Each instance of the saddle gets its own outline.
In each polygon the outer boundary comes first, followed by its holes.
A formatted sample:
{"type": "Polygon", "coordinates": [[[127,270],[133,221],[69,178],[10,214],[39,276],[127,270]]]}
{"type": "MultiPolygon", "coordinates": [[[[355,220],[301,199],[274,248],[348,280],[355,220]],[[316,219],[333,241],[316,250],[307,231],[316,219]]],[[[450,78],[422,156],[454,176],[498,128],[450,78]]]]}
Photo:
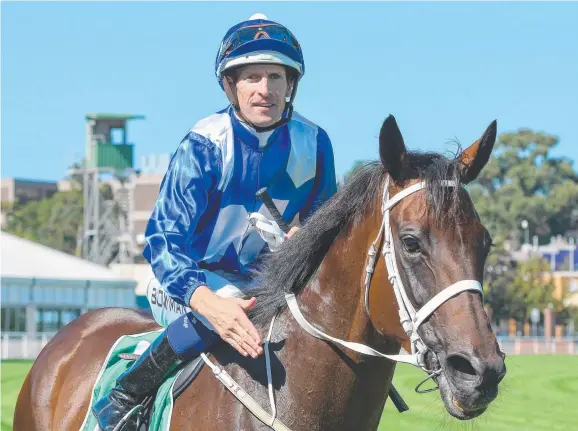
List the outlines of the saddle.
{"type": "MultiPolygon", "coordinates": [[[[175,383],[173,390],[173,399],[176,400],[185,390],[193,381],[198,375],[205,364],[201,357],[198,357],[192,361],[185,366],[183,370],[179,375],[175,383]]],[[[210,354],[208,353],[205,355],[210,356],[210,354]]]]}

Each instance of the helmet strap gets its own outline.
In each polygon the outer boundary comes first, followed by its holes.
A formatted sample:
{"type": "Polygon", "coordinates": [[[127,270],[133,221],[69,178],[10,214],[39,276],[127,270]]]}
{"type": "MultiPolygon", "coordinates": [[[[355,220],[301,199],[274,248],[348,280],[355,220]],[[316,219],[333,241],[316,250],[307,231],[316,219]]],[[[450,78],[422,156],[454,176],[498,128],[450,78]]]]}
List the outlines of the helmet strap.
{"type": "Polygon", "coordinates": [[[236,84],[234,79],[230,76],[224,75],[223,85],[226,95],[235,111],[239,115],[241,115],[237,96],[236,84]]]}

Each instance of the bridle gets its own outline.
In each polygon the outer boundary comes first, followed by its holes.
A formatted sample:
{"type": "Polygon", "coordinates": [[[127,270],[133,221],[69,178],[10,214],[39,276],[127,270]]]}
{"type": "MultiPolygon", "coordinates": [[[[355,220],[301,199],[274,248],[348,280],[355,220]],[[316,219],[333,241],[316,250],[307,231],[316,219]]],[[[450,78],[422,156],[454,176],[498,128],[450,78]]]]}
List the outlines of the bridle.
{"type": "MultiPolygon", "coordinates": [[[[483,293],[481,283],[477,280],[461,280],[447,287],[437,294],[416,311],[407,294],[398,270],[390,221],[390,210],[404,198],[427,187],[424,181],[415,184],[399,192],[389,199],[389,176],[385,181],[382,200],[382,222],[377,237],[370,247],[365,270],[365,306],[368,317],[372,319],[369,312],[369,294],[372,275],[375,269],[379,242],[384,235],[382,252],[388,273],[388,278],[393,288],[399,309],[400,323],[410,339],[411,347],[411,354],[402,354],[394,355],[384,354],[368,346],[358,343],[346,341],[333,337],[314,327],[307,321],[301,312],[294,294],[285,294],[288,308],[295,319],[304,330],[315,337],[347,348],[362,354],[386,358],[390,360],[414,365],[429,374],[414,388],[419,394],[436,390],[437,386],[430,389],[420,390],[421,386],[429,379],[435,380],[441,373],[441,367],[431,371],[425,363],[425,356],[429,349],[418,333],[420,326],[443,304],[452,298],[466,291],[471,291],[483,293]]],[[[269,401],[271,408],[271,413],[266,412],[221,366],[216,365],[202,352],[201,357],[212,370],[214,374],[234,396],[264,423],[276,431],[292,431],[278,419],[272,380],[272,373],[269,346],[277,313],[272,319],[267,337],[264,344],[268,386],[269,401]]],[[[262,233],[267,232],[273,235],[279,234],[276,230],[271,230],[263,219],[257,218],[251,222],[262,233]]],[[[461,187],[459,182],[444,180],[439,183],[444,187],[461,187]]]]}
{"type": "MultiPolygon", "coordinates": [[[[286,300],[291,313],[304,330],[314,336],[348,348],[363,354],[383,357],[394,361],[407,363],[422,369],[429,375],[416,387],[416,391],[422,393],[431,390],[419,391],[420,386],[428,379],[437,377],[441,373],[441,369],[430,370],[425,363],[425,356],[429,349],[418,333],[420,326],[443,304],[452,298],[466,291],[474,291],[483,294],[481,283],[477,280],[461,280],[447,287],[433,297],[417,311],[409,299],[398,270],[390,221],[390,210],[404,198],[426,187],[425,181],[417,183],[399,192],[390,199],[389,194],[389,175],[385,181],[382,200],[382,221],[378,235],[368,252],[365,281],[365,307],[369,318],[369,295],[372,275],[375,269],[379,242],[384,235],[382,252],[388,273],[388,277],[393,289],[399,309],[400,323],[410,339],[411,347],[411,354],[387,355],[362,344],[344,341],[328,335],[309,324],[300,311],[294,294],[286,294],[286,300]]],[[[444,180],[440,185],[444,187],[460,187],[459,182],[444,180]]]]}

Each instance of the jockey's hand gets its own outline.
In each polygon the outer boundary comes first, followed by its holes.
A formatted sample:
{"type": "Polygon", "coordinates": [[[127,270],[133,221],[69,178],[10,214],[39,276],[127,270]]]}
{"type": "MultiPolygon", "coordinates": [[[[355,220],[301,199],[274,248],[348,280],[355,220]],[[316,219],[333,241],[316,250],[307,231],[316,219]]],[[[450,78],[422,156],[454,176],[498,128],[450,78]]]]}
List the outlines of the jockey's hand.
{"type": "Polygon", "coordinates": [[[291,238],[300,228],[296,226],[292,226],[289,231],[286,235],[287,238],[291,238]]]}
{"type": "Polygon", "coordinates": [[[251,355],[254,359],[263,353],[262,342],[260,334],[245,314],[256,305],[256,299],[252,298],[248,300],[236,298],[228,298],[220,297],[215,294],[206,286],[199,286],[192,295],[190,302],[191,309],[203,315],[213,326],[222,339],[228,343],[240,353],[244,356],[251,355]]]}

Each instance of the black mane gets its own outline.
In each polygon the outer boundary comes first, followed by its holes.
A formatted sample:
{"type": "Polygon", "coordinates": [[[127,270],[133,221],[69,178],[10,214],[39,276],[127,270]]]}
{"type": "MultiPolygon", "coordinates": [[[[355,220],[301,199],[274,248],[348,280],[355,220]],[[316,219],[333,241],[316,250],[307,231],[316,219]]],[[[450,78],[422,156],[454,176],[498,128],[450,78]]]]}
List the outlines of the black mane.
{"type": "MultiPolygon", "coordinates": [[[[381,194],[386,172],[381,162],[371,162],[357,170],[347,184],[319,209],[290,240],[286,241],[279,250],[266,256],[255,273],[254,287],[247,291],[247,295],[256,297],[258,303],[248,316],[256,325],[261,326],[268,324],[275,313],[286,305],[284,293],[298,293],[307,283],[318,268],[335,239],[344,227],[351,223],[359,223],[368,209],[374,204],[381,204],[381,194]]],[[[450,159],[436,153],[420,153],[408,152],[405,156],[402,171],[402,182],[417,178],[425,179],[428,206],[431,216],[442,223],[453,222],[459,215],[459,188],[449,187],[441,187],[437,182],[441,180],[453,180],[460,184],[460,160],[456,157],[450,159]]]]}

